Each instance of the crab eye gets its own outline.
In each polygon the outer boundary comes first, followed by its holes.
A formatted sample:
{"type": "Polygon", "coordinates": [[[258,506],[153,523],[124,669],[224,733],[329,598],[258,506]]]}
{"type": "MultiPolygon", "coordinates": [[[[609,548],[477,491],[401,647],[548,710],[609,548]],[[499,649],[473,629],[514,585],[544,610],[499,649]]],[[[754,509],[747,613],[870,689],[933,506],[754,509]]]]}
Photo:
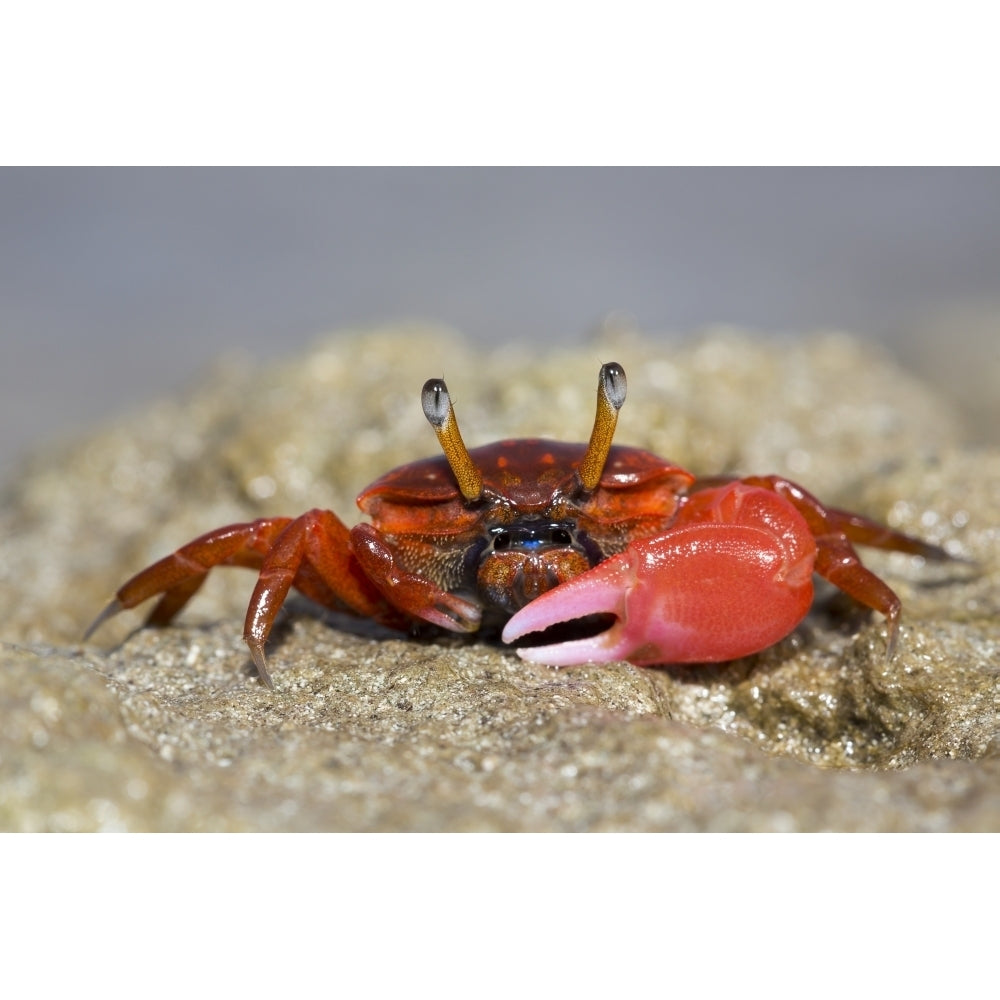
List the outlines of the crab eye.
{"type": "Polygon", "coordinates": [[[626,396],[626,378],[623,368],[615,362],[610,362],[602,366],[600,373],[600,384],[606,394],[611,405],[616,411],[622,409],[626,396]]]}
{"type": "Polygon", "coordinates": [[[565,528],[554,528],[551,533],[551,539],[552,543],[562,545],[567,545],[571,544],[572,540],[570,533],[565,528]]]}
{"type": "Polygon", "coordinates": [[[431,379],[426,382],[422,390],[421,397],[422,406],[425,416],[435,429],[442,427],[448,418],[451,403],[447,388],[443,379],[431,379]]]}
{"type": "Polygon", "coordinates": [[[495,535],[493,544],[495,550],[504,550],[509,548],[511,543],[510,533],[506,531],[500,531],[495,535]]]}

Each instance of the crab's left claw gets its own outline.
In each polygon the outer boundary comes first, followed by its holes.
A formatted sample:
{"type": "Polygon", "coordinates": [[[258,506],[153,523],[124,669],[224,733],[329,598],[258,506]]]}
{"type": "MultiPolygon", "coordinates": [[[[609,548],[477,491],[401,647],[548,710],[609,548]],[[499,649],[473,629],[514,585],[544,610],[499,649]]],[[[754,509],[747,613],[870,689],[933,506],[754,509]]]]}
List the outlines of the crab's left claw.
{"type": "Polygon", "coordinates": [[[816,550],[807,531],[775,532],[773,526],[694,524],[662,536],[633,542],[628,549],[535,599],[512,617],[501,635],[505,643],[565,622],[600,613],[615,615],[615,623],[597,636],[517,650],[522,658],[558,666],[625,659],[637,664],[725,661],[759,651],[785,637],[806,614],[813,595],[811,578],[816,550]]]}

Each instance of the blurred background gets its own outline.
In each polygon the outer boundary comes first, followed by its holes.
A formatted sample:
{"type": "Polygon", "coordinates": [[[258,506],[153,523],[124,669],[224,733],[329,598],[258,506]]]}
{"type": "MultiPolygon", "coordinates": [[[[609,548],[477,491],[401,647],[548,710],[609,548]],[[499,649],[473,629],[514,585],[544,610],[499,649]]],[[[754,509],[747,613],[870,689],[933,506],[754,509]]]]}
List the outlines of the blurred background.
{"type": "MultiPolygon", "coordinates": [[[[448,323],[479,342],[581,343],[609,314],[623,313],[643,332],[681,334],[722,322],[773,333],[843,328],[884,344],[958,398],[992,396],[989,380],[1000,366],[1000,169],[627,168],[43,169],[4,168],[0,174],[0,479],[8,476],[19,453],[181,386],[218,355],[236,351],[264,359],[293,353],[324,332],[403,318],[448,323]]],[[[982,408],[969,410],[974,438],[996,439],[982,408]]]]}

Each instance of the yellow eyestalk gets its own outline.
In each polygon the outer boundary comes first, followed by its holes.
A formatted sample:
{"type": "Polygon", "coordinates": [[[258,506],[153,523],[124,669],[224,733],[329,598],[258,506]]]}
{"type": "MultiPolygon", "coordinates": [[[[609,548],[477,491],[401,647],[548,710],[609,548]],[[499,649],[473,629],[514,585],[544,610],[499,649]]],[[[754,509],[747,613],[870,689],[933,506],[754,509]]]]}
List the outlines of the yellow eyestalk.
{"type": "Polygon", "coordinates": [[[600,370],[595,421],[586,453],[577,470],[577,476],[582,489],[589,494],[597,488],[607,460],[616,426],[619,411],[626,398],[626,377],[623,369],[618,363],[605,363],[600,370]]]}
{"type": "Polygon", "coordinates": [[[483,477],[471,458],[461,435],[447,388],[443,379],[431,379],[426,382],[422,390],[421,400],[424,413],[435,432],[465,500],[471,503],[480,499],[483,492],[483,477]]]}

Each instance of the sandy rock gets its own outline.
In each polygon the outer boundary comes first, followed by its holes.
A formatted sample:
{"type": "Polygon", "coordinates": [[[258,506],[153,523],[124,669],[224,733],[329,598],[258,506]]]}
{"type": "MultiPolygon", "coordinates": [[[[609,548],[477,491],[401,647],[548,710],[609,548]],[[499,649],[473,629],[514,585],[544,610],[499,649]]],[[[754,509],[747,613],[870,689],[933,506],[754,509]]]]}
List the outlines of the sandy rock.
{"type": "Polygon", "coordinates": [[[866,345],[843,334],[784,342],[721,329],[682,345],[619,331],[586,349],[540,357],[521,346],[477,353],[454,335],[424,328],[399,328],[332,337],[298,360],[259,369],[241,362],[220,366],[181,399],[166,401],[64,448],[37,455],[8,489],[0,515],[0,595],[8,612],[0,629],[0,828],[19,829],[880,830],[996,829],[1000,824],[1000,546],[1000,451],[962,448],[959,422],[946,401],[866,345]],[[429,375],[446,375],[468,443],[533,434],[584,440],[590,429],[598,363],[614,358],[629,372],[629,392],[617,439],[663,453],[698,472],[788,473],[828,501],[859,510],[938,543],[968,561],[929,566],[911,557],[873,553],[868,561],[903,597],[904,621],[897,657],[887,663],[883,623],[826,590],[804,624],[770,651],[722,666],[644,669],[623,665],[552,670],[485,643],[410,640],[294,601],[280,621],[269,650],[276,691],[258,683],[239,635],[253,578],[238,570],[217,572],[175,628],[131,632],[142,616],[122,615],[82,646],[81,631],[127,575],[205,530],[235,520],[329,506],[352,524],[353,496],[378,473],[436,450],[419,407],[419,388],[429,375]]]}

